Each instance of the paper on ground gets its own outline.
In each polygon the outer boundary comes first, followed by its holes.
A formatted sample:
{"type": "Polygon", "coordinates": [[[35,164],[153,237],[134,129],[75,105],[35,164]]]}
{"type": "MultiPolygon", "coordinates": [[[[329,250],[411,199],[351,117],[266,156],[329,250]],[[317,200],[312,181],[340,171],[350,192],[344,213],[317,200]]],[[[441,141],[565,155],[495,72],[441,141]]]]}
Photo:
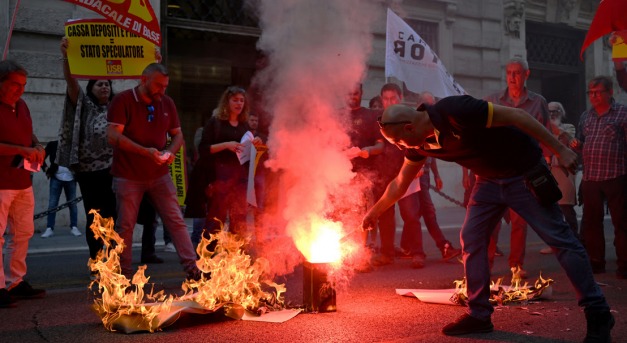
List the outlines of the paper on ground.
{"type": "Polygon", "coordinates": [[[269,322],[276,323],[281,323],[291,319],[300,313],[303,309],[287,309],[285,310],[268,312],[260,316],[254,315],[246,311],[241,319],[247,321],[269,322]]]}
{"type": "Polygon", "coordinates": [[[456,289],[438,289],[434,290],[428,289],[396,289],[396,292],[398,295],[411,297],[412,296],[416,297],[422,302],[439,304],[454,305],[458,305],[451,301],[451,296],[455,293],[456,289]]]}
{"type": "MultiPolygon", "coordinates": [[[[421,301],[427,303],[454,305],[458,305],[451,300],[452,296],[456,293],[456,289],[453,288],[449,289],[396,289],[396,294],[403,296],[414,297],[418,298],[421,301]]],[[[552,287],[548,286],[539,297],[541,299],[549,299],[552,295],[552,287]]],[[[512,286],[500,285],[506,292],[509,291],[512,286]]]]}

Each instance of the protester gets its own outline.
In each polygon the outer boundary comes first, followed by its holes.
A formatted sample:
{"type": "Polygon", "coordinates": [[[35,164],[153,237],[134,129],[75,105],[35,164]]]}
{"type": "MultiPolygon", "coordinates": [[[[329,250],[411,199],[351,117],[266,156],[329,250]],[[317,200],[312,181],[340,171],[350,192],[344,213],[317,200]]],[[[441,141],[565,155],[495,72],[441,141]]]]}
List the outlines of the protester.
{"type": "MultiPolygon", "coordinates": [[[[202,139],[199,145],[200,160],[212,161],[206,165],[215,176],[215,180],[211,185],[211,196],[214,201],[210,201],[205,228],[205,234],[218,232],[221,228],[215,217],[224,224],[229,217],[229,232],[243,236],[247,235],[246,224],[246,217],[247,205],[246,195],[249,161],[241,165],[238,154],[243,152],[245,145],[240,142],[249,129],[247,122],[249,113],[249,103],[244,89],[236,86],[231,86],[224,91],[219,102],[217,114],[213,116],[204,129],[202,139]]],[[[258,136],[253,138],[252,144],[257,145],[262,144],[262,140],[258,136]]]]}
{"type": "MultiPolygon", "coordinates": [[[[394,264],[395,254],[402,258],[411,258],[410,267],[416,269],[424,268],[426,256],[423,249],[422,238],[422,232],[419,214],[420,208],[419,193],[415,191],[400,199],[397,204],[403,223],[402,235],[406,236],[406,246],[396,250],[394,245],[395,241],[396,226],[395,211],[392,205],[379,219],[379,230],[381,246],[380,253],[373,258],[372,265],[379,266],[394,264]]],[[[391,144],[385,144],[384,151],[386,155],[386,159],[380,159],[379,165],[380,183],[387,184],[397,174],[403,162],[403,153],[391,144]]],[[[384,109],[402,102],[402,92],[399,86],[393,83],[388,83],[382,86],[380,93],[384,109]]]]}
{"type": "Polygon", "coordinates": [[[374,97],[369,101],[369,109],[374,110],[383,110],[383,105],[381,97],[378,95],[374,97]]]}
{"type": "Polygon", "coordinates": [[[46,157],[51,162],[50,166],[47,166],[45,162],[43,166],[49,181],[49,199],[48,210],[51,211],[47,216],[47,227],[45,231],[40,237],[47,238],[53,236],[56,219],[56,211],[54,210],[58,205],[62,190],[65,193],[66,201],[71,203],[69,205],[71,234],[75,236],[83,235],[77,227],[77,205],[74,201],[76,197],[76,181],[72,171],[65,167],[60,166],[55,163],[58,141],[55,140],[48,143],[45,148],[46,157]]]}
{"type": "Polygon", "coordinates": [[[581,230],[583,241],[589,255],[594,273],[604,273],[606,269],[605,250],[606,243],[604,232],[604,199],[607,202],[615,232],[614,243],[617,259],[616,278],[627,279],[627,111],[627,107],[613,100],[613,82],[609,77],[599,76],[589,81],[587,94],[592,107],[581,115],[577,132],[577,138],[571,146],[581,149],[583,160],[583,176],[581,189],[583,194],[583,214],[581,230]]]}
{"type": "Polygon", "coordinates": [[[209,159],[200,159],[200,154],[199,147],[204,129],[212,116],[217,112],[214,108],[213,113],[204,114],[201,126],[196,129],[193,141],[193,166],[188,170],[189,180],[185,201],[184,218],[192,218],[192,231],[190,236],[194,249],[196,249],[201,239],[208,211],[208,207],[210,199],[206,192],[207,185],[213,182],[214,176],[209,159]]]}
{"type": "MultiPolygon", "coordinates": [[[[90,258],[95,260],[98,253],[102,248],[103,242],[97,239],[90,227],[93,221],[93,215],[89,213],[91,209],[97,209],[103,218],[111,217],[115,219],[115,196],[112,190],[112,178],[110,174],[113,152],[107,141],[107,109],[113,96],[111,80],[93,79],[88,81],[85,92],[81,88],[77,80],[71,76],[67,58],[68,40],[65,36],[61,41],[60,48],[62,55],[63,72],[67,87],[63,113],[61,123],[56,163],[73,171],[81,192],[86,218],[85,233],[90,258]]],[[[92,277],[96,277],[97,272],[92,272],[92,277]]]]}
{"type": "MultiPolygon", "coordinates": [[[[550,129],[551,125],[548,116],[548,109],[546,101],[542,96],[527,89],[526,82],[530,74],[530,71],[526,60],[519,58],[514,58],[509,60],[506,66],[506,76],[507,86],[504,90],[491,94],[484,99],[495,104],[516,108],[519,108],[524,110],[546,127],[550,129]]],[[[523,268],[525,254],[526,250],[527,224],[515,211],[509,211],[509,218],[511,226],[510,255],[508,261],[512,271],[518,273],[519,277],[526,278],[528,274],[523,268]]],[[[490,249],[490,257],[491,265],[495,254],[499,231],[501,226],[499,221],[494,237],[492,239],[490,249]]],[[[552,154],[549,149],[541,145],[546,162],[550,163],[552,154]]]]}
{"type": "MultiPolygon", "coordinates": [[[[460,255],[462,251],[454,247],[453,243],[446,239],[438,223],[437,219],[436,210],[430,195],[430,182],[431,172],[432,170],[437,191],[443,188],[443,183],[438,170],[435,158],[428,158],[424,166],[422,175],[420,177],[420,189],[418,192],[420,204],[420,210],[419,214],[423,219],[429,233],[440,251],[443,260],[450,260],[460,255]]],[[[419,94],[418,105],[424,104],[433,105],[436,101],[435,97],[429,91],[425,91],[419,94]]],[[[401,248],[403,244],[403,237],[401,237],[401,248]]]]}
{"type": "MultiPolygon", "coordinates": [[[[558,204],[563,214],[566,221],[574,232],[575,236],[579,237],[579,233],[577,215],[574,207],[577,203],[575,175],[567,172],[559,166],[559,162],[554,155],[551,162],[551,171],[558,184],[559,188],[563,195],[558,204]]],[[[560,134],[556,136],[562,144],[569,146],[572,139],[574,139],[576,131],[574,125],[568,123],[562,122],[566,115],[563,105],[558,102],[550,102],[548,105],[550,119],[554,127],[560,129],[560,134]]],[[[545,247],[539,251],[543,254],[552,254],[551,247],[545,247]]]]}
{"type": "MultiPolygon", "coordinates": [[[[348,113],[351,125],[348,132],[351,142],[351,148],[347,150],[352,163],[352,171],[356,173],[354,181],[364,185],[363,192],[364,197],[358,209],[362,215],[374,202],[375,198],[375,194],[380,195],[382,191],[382,185],[378,184],[379,175],[377,168],[377,162],[374,157],[382,153],[384,146],[383,138],[377,130],[376,118],[381,115],[381,111],[368,109],[361,106],[363,91],[362,85],[360,82],[347,96],[348,113]]],[[[372,270],[372,266],[368,263],[356,263],[356,270],[362,272],[368,272],[372,270]]],[[[365,247],[368,243],[367,232],[364,232],[362,239],[365,247]]]]}
{"type": "Polygon", "coordinates": [[[551,175],[538,143],[544,144],[560,160],[560,165],[573,174],[577,166],[577,155],[561,143],[544,127],[523,110],[494,104],[467,96],[455,96],[442,99],[435,106],[424,105],[416,110],[399,104],[386,109],[379,123],[383,135],[391,143],[406,150],[404,163],[398,175],[388,186],[385,193],[363,219],[362,226],[365,230],[375,225],[377,218],[402,196],[423,165],[426,157],[430,156],[457,163],[472,170],[477,177],[461,233],[462,248],[468,299],[468,312],[442,330],[445,335],[460,335],[494,331],[491,316],[494,309],[490,301],[490,273],[488,258],[489,237],[506,210],[511,208],[523,217],[543,240],[552,247],[558,260],[575,288],[579,305],[584,307],[587,323],[586,341],[610,342],[614,320],[604,296],[594,279],[586,251],[565,221],[556,203],[558,194],[557,187],[534,188],[535,193],[526,186],[539,185],[532,180],[551,175]]]}
{"type": "Polygon", "coordinates": [[[46,292],[42,289],[34,289],[24,278],[27,271],[26,260],[29,240],[34,233],[34,197],[30,171],[25,167],[30,163],[41,166],[45,157],[45,150],[33,132],[29,108],[22,98],[27,80],[27,72],[22,66],[11,60],[0,61],[0,117],[2,121],[0,128],[0,308],[14,306],[15,299],[43,297],[46,292]],[[5,247],[5,235],[9,236],[5,247]]]}
{"type": "Polygon", "coordinates": [[[196,257],[177,199],[175,187],[171,179],[167,165],[174,161],[175,155],[183,143],[183,136],[176,107],[172,99],[165,94],[169,81],[168,71],[162,64],[153,63],[144,68],[139,86],[119,93],[113,100],[108,111],[108,140],[114,152],[111,172],[113,176],[113,189],[116,196],[117,213],[118,217],[115,227],[126,247],[119,258],[122,272],[129,280],[132,275],[132,242],[133,232],[142,198],[146,195],[163,221],[165,227],[170,233],[180,259],[188,278],[198,280],[202,276],[195,263],[196,257]],[[171,139],[170,145],[166,145],[168,134],[171,139]]]}

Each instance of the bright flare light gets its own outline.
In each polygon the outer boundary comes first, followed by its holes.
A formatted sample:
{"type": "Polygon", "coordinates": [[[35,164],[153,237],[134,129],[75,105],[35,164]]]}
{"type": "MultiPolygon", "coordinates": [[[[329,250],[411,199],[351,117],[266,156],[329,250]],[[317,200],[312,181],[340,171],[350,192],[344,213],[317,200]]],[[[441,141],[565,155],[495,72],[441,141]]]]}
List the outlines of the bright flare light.
{"type": "Polygon", "coordinates": [[[305,232],[296,239],[296,246],[303,254],[308,262],[315,263],[333,263],[341,261],[342,257],[341,240],[343,236],[343,230],[340,223],[335,222],[325,219],[319,218],[315,218],[311,220],[309,232],[305,232]]]}

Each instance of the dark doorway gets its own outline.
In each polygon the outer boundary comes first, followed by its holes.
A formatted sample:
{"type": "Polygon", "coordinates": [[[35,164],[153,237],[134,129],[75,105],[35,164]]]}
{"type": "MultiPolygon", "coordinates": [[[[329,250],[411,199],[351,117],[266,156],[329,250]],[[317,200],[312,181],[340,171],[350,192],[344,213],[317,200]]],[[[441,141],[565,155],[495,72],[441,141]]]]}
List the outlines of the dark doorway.
{"type": "Polygon", "coordinates": [[[574,29],[562,24],[552,24],[532,22],[527,21],[526,26],[526,36],[527,58],[531,72],[528,83],[530,89],[543,95],[548,102],[555,101],[561,102],[565,109],[567,115],[566,122],[577,125],[580,115],[586,108],[586,102],[585,89],[586,85],[584,64],[579,58],[579,51],[585,35],[584,31],[574,29]]]}

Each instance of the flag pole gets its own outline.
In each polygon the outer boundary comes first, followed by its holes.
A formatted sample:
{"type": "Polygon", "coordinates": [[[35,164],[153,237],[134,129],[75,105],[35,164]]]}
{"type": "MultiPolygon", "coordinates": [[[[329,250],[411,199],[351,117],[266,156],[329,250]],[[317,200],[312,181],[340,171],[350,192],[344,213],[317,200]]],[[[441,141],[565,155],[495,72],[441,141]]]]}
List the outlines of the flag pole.
{"type": "Polygon", "coordinates": [[[6,60],[6,59],[8,52],[10,42],[12,35],[17,13],[20,3],[21,0],[17,0],[13,14],[10,26],[3,53],[3,57],[2,60],[6,60]]]}

